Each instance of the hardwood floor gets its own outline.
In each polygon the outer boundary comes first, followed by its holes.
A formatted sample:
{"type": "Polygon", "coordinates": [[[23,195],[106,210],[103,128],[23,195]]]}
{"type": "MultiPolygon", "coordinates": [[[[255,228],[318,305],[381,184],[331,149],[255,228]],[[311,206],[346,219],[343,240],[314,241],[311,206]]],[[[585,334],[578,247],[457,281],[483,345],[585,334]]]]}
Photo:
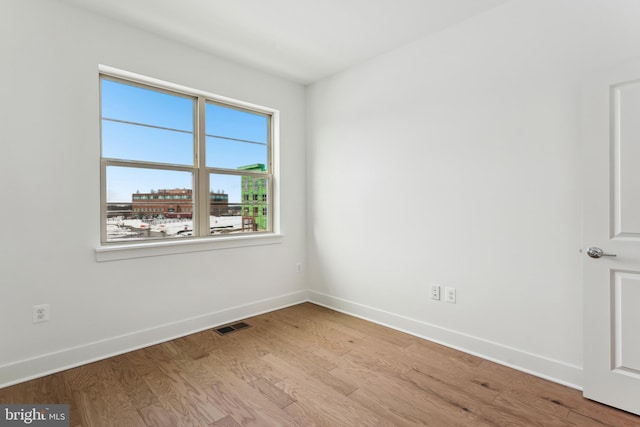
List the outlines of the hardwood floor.
{"type": "Polygon", "coordinates": [[[197,426],[408,426],[417,425],[442,426],[640,426],[640,418],[582,398],[581,392],[396,331],[308,303],[244,320],[250,327],[222,336],[210,330],[6,388],[0,390],[0,403],[69,403],[72,427],[197,426]]]}

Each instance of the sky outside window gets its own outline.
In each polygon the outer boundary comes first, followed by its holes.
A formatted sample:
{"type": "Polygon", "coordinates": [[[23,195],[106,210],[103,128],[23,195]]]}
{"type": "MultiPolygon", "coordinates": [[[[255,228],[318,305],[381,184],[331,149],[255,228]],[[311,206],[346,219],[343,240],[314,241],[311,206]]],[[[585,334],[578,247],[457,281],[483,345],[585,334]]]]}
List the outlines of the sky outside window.
{"type": "Polygon", "coordinates": [[[253,164],[267,164],[268,120],[266,116],[230,108],[207,102],[206,109],[206,136],[207,166],[212,167],[234,169],[253,164]]]}

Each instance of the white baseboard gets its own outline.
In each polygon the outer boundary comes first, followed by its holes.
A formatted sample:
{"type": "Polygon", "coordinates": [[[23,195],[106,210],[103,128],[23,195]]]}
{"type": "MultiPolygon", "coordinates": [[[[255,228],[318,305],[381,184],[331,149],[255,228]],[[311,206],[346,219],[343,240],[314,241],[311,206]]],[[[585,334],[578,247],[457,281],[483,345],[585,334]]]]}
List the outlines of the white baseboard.
{"type": "Polygon", "coordinates": [[[314,291],[309,290],[309,301],[319,305],[379,324],[483,358],[545,379],[577,389],[582,391],[582,368],[562,362],[476,337],[407,317],[314,291]]]}
{"type": "Polygon", "coordinates": [[[425,339],[534,375],[577,389],[582,390],[582,368],[506,346],[490,341],[382,310],[310,290],[305,290],[259,301],[148,329],[46,354],[0,366],[0,388],[114,356],[225,324],[307,301],[404,332],[425,339]]]}
{"type": "Polygon", "coordinates": [[[308,294],[306,290],[250,303],[192,318],[91,343],[50,353],[0,366],[0,388],[68,369],[173,339],[249,317],[304,302],[308,300],[308,294]]]}

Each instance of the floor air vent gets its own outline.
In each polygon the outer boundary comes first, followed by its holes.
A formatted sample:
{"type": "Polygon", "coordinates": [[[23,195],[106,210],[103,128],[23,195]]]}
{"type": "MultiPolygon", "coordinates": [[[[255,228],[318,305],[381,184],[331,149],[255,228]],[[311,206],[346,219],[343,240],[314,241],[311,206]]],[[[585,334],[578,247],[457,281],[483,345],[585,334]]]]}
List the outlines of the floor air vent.
{"type": "Polygon", "coordinates": [[[232,332],[250,327],[250,325],[246,323],[242,322],[241,322],[217,328],[215,328],[215,331],[221,335],[225,335],[232,332]]]}

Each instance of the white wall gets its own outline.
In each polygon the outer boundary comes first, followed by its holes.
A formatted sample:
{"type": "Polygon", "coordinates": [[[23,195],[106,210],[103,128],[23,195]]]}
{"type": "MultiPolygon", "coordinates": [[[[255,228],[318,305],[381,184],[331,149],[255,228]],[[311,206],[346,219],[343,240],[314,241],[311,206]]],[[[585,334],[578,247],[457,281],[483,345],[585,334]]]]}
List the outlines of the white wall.
{"type": "Polygon", "coordinates": [[[0,9],[0,139],[2,146],[0,173],[3,205],[0,210],[0,386],[41,373],[188,332],[305,299],[305,275],[294,272],[296,261],[305,261],[304,162],[305,88],[228,62],[52,0],[3,0],[0,9]],[[99,245],[99,176],[98,63],[245,101],[281,110],[281,168],[282,230],[285,235],[282,244],[96,263],[95,250],[99,245]],[[51,322],[33,325],[31,319],[31,306],[44,303],[51,304],[51,322]]]}
{"type": "Polygon", "coordinates": [[[588,71],[640,55],[640,3],[624,0],[516,0],[431,37],[423,39],[312,85],[309,90],[307,138],[310,286],[314,300],[577,386],[581,384],[582,349],[581,306],[581,208],[579,175],[580,161],[580,81],[588,71]],[[457,304],[430,301],[430,284],[456,287],[457,304]]]}

